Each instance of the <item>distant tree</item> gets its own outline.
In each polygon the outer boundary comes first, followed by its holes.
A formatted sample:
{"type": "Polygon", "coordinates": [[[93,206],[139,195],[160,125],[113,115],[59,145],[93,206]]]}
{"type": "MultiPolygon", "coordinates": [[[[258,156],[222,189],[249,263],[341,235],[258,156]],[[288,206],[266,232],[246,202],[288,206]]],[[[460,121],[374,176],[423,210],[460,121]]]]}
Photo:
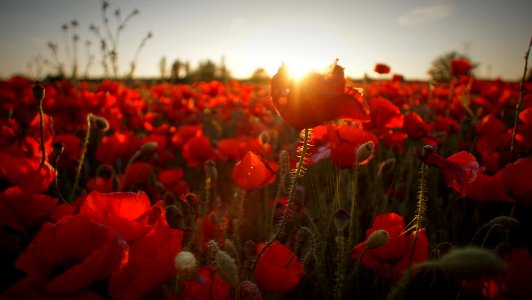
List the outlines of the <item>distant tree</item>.
{"type": "Polygon", "coordinates": [[[166,78],[166,63],[167,65],[166,57],[163,56],[160,61],[159,64],[160,73],[161,79],[162,80],[164,81],[166,78]]]}
{"type": "Polygon", "coordinates": [[[180,60],[175,60],[172,65],[171,69],[170,80],[173,82],[177,82],[180,78],[180,72],[183,65],[180,60]]]}
{"type": "MultiPolygon", "coordinates": [[[[430,75],[431,80],[438,82],[448,82],[452,80],[453,76],[451,72],[451,60],[463,58],[469,60],[471,63],[471,59],[465,55],[459,53],[455,51],[451,51],[453,52],[446,53],[437,57],[432,63],[430,68],[428,71],[429,77],[430,75]]],[[[477,66],[478,64],[472,63],[472,72],[477,66]]]]}
{"type": "Polygon", "coordinates": [[[251,81],[256,82],[266,82],[270,79],[270,75],[268,73],[263,67],[256,69],[253,73],[250,79],[251,81]]]}

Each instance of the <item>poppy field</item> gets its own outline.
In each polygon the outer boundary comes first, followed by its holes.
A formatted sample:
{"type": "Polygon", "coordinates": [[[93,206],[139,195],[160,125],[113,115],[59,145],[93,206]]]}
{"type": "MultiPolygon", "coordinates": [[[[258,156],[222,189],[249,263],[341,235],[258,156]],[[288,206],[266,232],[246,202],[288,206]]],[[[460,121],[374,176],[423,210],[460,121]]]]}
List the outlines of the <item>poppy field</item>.
{"type": "Polygon", "coordinates": [[[451,63],[451,82],[408,82],[398,75],[387,77],[391,67],[381,63],[374,67],[381,80],[357,82],[344,78],[344,68],[335,62],[326,73],[312,72],[295,81],[283,64],[268,84],[217,81],[182,84],[111,81],[92,82],[56,81],[37,83],[18,76],[0,83],[0,299],[528,299],[532,292],[532,155],[532,82],[508,82],[475,78],[470,74],[471,64],[463,58],[451,63]]]}

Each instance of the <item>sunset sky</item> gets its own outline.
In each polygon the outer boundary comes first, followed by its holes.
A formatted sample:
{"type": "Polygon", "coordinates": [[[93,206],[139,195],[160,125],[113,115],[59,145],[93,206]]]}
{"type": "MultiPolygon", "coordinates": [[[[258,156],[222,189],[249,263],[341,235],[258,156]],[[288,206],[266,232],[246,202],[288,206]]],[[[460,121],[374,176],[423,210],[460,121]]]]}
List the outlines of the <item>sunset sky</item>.
{"type": "MultiPolygon", "coordinates": [[[[468,0],[414,1],[380,0],[369,1],[349,0],[262,1],[246,0],[132,0],[110,0],[110,21],[114,24],[113,12],[119,7],[123,17],[136,8],[141,13],[132,18],[121,35],[118,49],[121,73],[126,73],[140,41],[150,31],[154,36],[140,53],[136,76],[159,76],[159,61],[165,56],[169,66],[174,60],[189,61],[194,68],[198,61],[210,59],[219,64],[223,56],[232,75],[238,78],[248,78],[254,70],[262,66],[273,76],[282,61],[295,67],[320,68],[332,63],[336,57],[348,76],[376,75],[372,70],[375,63],[382,62],[392,67],[392,73],[401,73],[408,79],[426,79],[429,65],[437,56],[453,50],[468,54],[479,65],[476,74],[481,77],[501,77],[506,80],[520,79],[524,63],[523,57],[532,33],[532,0],[468,0]]],[[[60,59],[67,63],[64,33],[60,26],[75,19],[79,22],[78,32],[81,40],[79,52],[81,73],[85,67],[87,55],[84,46],[86,39],[92,42],[91,50],[96,59],[90,70],[91,75],[99,77],[102,73],[98,39],[88,28],[91,23],[102,27],[101,4],[100,0],[1,0],[0,5],[0,77],[5,78],[16,73],[29,74],[28,63],[38,56],[53,60],[47,45],[51,40],[59,45],[60,59]]],[[[43,73],[51,72],[51,68],[46,68],[43,73]]]]}

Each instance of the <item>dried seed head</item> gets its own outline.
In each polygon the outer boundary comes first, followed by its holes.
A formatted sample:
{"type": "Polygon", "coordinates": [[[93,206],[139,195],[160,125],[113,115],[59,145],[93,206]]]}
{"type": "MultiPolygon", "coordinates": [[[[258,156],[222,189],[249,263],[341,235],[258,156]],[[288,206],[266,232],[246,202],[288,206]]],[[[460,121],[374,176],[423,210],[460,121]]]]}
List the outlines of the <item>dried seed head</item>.
{"type": "Polygon", "coordinates": [[[347,226],[349,222],[350,218],[350,214],[346,209],[342,208],[341,208],[334,212],[333,217],[334,223],[337,230],[338,231],[343,231],[347,226]]]}
{"type": "Polygon", "coordinates": [[[431,262],[427,265],[437,267],[446,272],[464,279],[478,279],[495,276],[506,273],[507,267],[503,260],[493,252],[479,247],[468,247],[460,249],[455,249],[442,256],[439,260],[431,262]]]}
{"type": "Polygon", "coordinates": [[[36,83],[33,87],[32,89],[34,98],[37,102],[37,103],[41,103],[45,95],[45,91],[44,87],[40,83],[36,83]]]}
{"type": "Polygon", "coordinates": [[[262,297],[260,291],[255,283],[245,280],[247,281],[243,281],[239,284],[240,288],[240,299],[243,300],[262,300],[262,297]]]}
{"type": "Polygon", "coordinates": [[[187,274],[191,273],[195,271],[197,267],[197,261],[193,253],[186,251],[180,251],[174,260],[175,266],[178,272],[180,273],[187,274]]]}
{"type": "Polygon", "coordinates": [[[367,163],[373,158],[375,149],[375,145],[373,141],[369,141],[360,145],[359,145],[356,151],[356,160],[358,164],[359,165],[363,165],[367,163]]]}
{"type": "Polygon", "coordinates": [[[103,133],[108,131],[110,127],[110,125],[108,121],[103,117],[97,116],[92,117],[94,118],[95,125],[97,130],[103,133]]]}
{"type": "Polygon", "coordinates": [[[239,278],[237,266],[233,259],[226,252],[219,250],[216,254],[215,259],[216,265],[221,276],[229,283],[234,286],[239,283],[239,278]]]}
{"type": "Polygon", "coordinates": [[[367,239],[366,244],[366,249],[371,249],[379,247],[384,245],[388,242],[390,235],[386,230],[377,230],[371,234],[367,239]]]}

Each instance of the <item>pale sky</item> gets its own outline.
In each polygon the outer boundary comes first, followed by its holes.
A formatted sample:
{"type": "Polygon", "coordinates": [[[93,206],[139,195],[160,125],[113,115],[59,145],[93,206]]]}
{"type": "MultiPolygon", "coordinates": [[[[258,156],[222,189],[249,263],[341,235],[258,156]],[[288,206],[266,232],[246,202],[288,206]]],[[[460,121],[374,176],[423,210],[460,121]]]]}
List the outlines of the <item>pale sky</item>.
{"type": "MultiPolygon", "coordinates": [[[[121,73],[126,73],[135,51],[143,37],[150,31],[154,34],[140,54],[136,76],[159,76],[159,62],[164,55],[169,65],[176,59],[188,60],[194,68],[199,61],[210,59],[218,63],[224,56],[227,67],[236,78],[245,78],[262,65],[272,76],[283,61],[289,65],[313,68],[325,67],[337,58],[348,76],[359,77],[366,73],[372,76],[375,63],[383,62],[389,65],[394,73],[401,73],[408,79],[426,79],[429,65],[437,56],[453,50],[468,54],[478,65],[477,76],[499,76],[506,80],[520,79],[524,64],[523,57],[532,33],[532,0],[421,0],[411,1],[389,0],[303,0],[272,0],[266,1],[244,0],[131,0],[110,0],[110,20],[114,21],[112,12],[119,7],[123,17],[136,8],[141,13],[132,18],[122,33],[118,49],[121,73]]],[[[98,39],[88,29],[90,24],[102,25],[100,0],[1,0],[0,8],[0,77],[5,78],[15,73],[29,73],[28,63],[38,55],[51,60],[52,56],[47,46],[49,40],[59,44],[60,60],[67,62],[64,33],[60,26],[75,19],[79,22],[81,74],[86,63],[85,40],[92,40],[92,52],[97,57],[89,72],[97,77],[102,74],[98,39]]]]}

